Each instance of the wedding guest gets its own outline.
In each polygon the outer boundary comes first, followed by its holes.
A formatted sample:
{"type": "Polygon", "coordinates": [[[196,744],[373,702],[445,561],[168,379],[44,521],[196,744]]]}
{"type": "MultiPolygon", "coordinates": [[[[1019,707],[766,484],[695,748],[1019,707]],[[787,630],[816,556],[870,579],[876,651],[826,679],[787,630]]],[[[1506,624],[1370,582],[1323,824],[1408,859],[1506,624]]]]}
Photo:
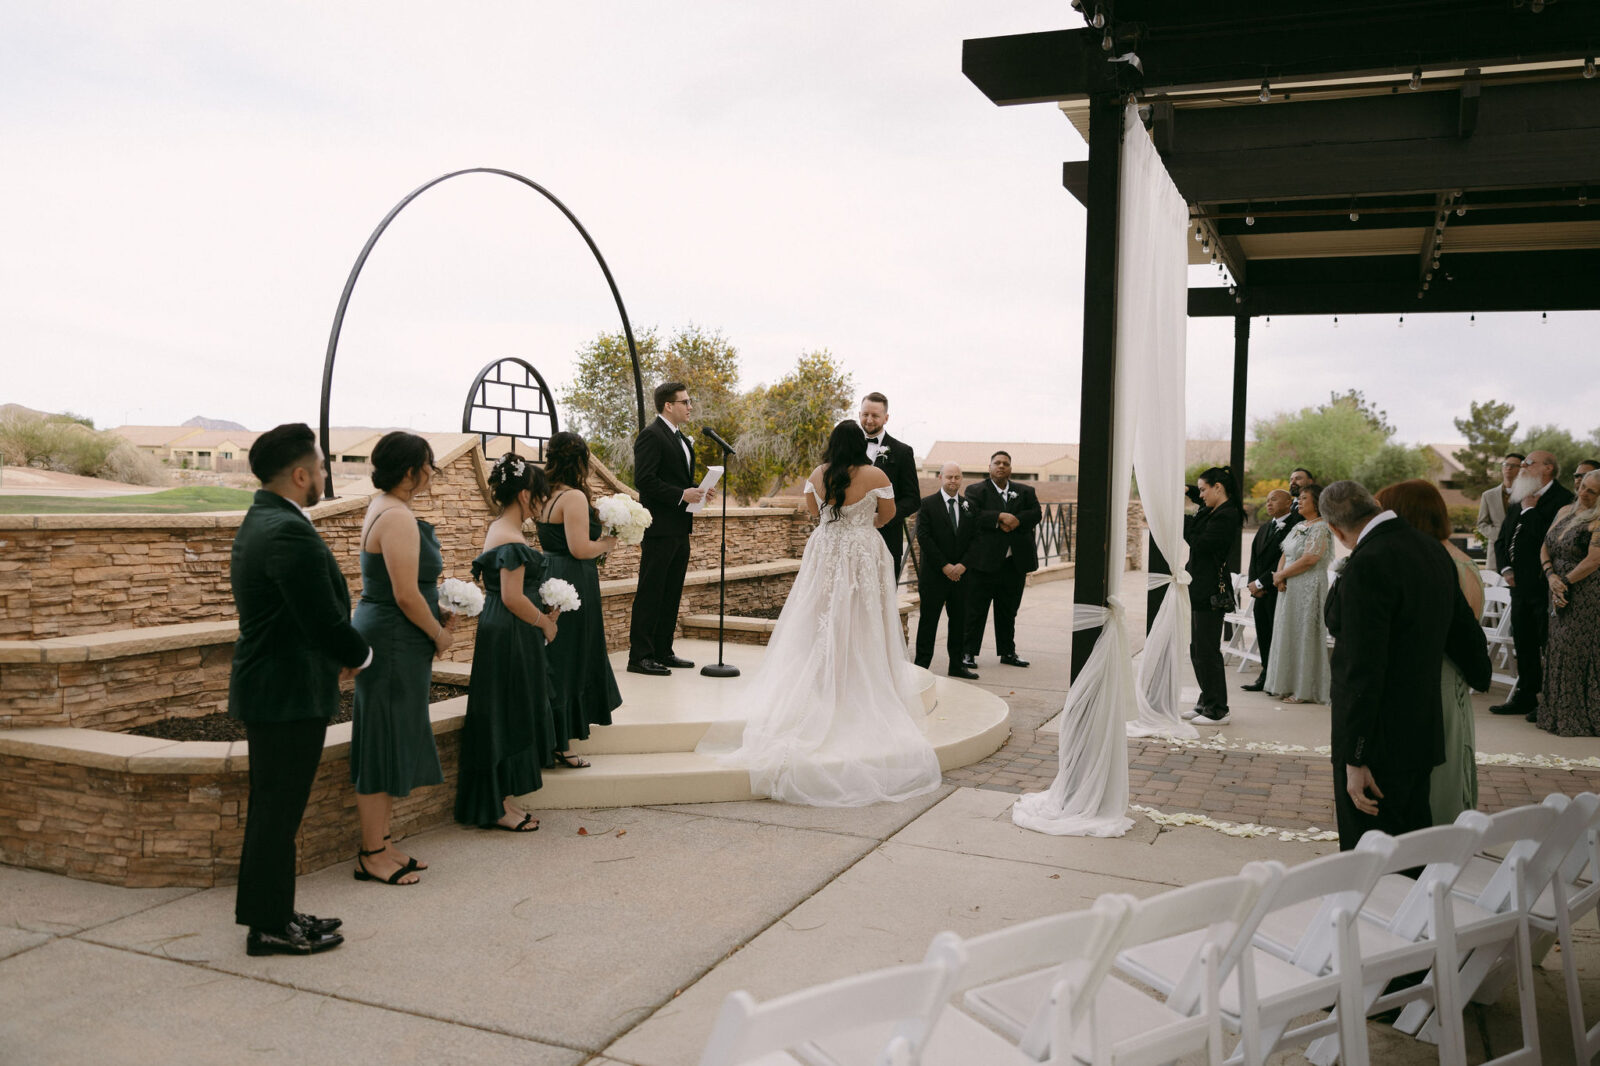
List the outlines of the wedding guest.
{"type": "Polygon", "coordinates": [[[1496,559],[1511,591],[1511,627],[1518,668],[1517,683],[1506,703],[1489,708],[1493,714],[1523,714],[1529,722],[1537,720],[1537,698],[1542,686],[1542,660],[1547,638],[1549,608],[1549,588],[1540,564],[1542,544],[1555,516],[1575,495],[1556,480],[1556,462],[1550,451],[1530,451],[1511,490],[1512,503],[1497,542],[1496,559]]]}
{"type": "Polygon", "coordinates": [[[1509,489],[1520,472],[1524,455],[1515,452],[1506,454],[1501,463],[1502,481],[1500,485],[1489,488],[1481,495],[1476,527],[1485,546],[1485,564],[1488,569],[1498,572],[1500,568],[1495,545],[1512,501],[1509,489]]]}
{"type": "MultiPolygon", "coordinates": [[[[1430,778],[1429,799],[1433,825],[1451,824],[1462,811],[1476,809],[1478,794],[1475,755],[1475,729],[1470,686],[1460,666],[1446,653],[1441,666],[1441,696],[1444,743],[1444,761],[1433,768],[1430,778]]],[[[1484,603],[1484,586],[1476,563],[1449,540],[1451,531],[1447,505],[1437,488],[1427,480],[1412,479],[1387,486],[1376,494],[1377,501],[1415,529],[1441,542],[1454,564],[1457,581],[1474,617],[1481,616],[1484,603]]]]}
{"type": "Polygon", "coordinates": [[[1314,475],[1305,468],[1294,468],[1289,477],[1289,491],[1292,497],[1291,512],[1295,517],[1294,521],[1299,521],[1300,494],[1306,486],[1317,483],[1314,475]]]}
{"type": "Polygon", "coordinates": [[[455,818],[460,823],[517,832],[537,831],[538,820],[515,805],[513,799],[541,788],[540,763],[559,746],[553,719],[551,686],[545,645],[557,638],[559,609],[541,610],[535,601],[546,570],[545,558],[528,544],[522,530],[550,491],[543,471],[526,459],[507,452],[492,466],[488,481],[501,514],[489,525],[482,552],[472,563],[472,575],[483,583],[486,598],[478,620],[467,709],[461,736],[455,818]]]}
{"type": "Polygon", "coordinates": [[[1546,649],[1545,688],[1539,700],[1538,726],[1560,736],[1600,736],[1600,581],[1594,575],[1600,564],[1600,516],[1600,471],[1587,473],[1580,482],[1577,501],[1559,512],[1544,543],[1542,560],[1554,609],[1546,649]]]}
{"type": "Polygon", "coordinates": [[[1600,469],[1600,459],[1586,459],[1579,462],[1574,471],[1574,492],[1577,492],[1585,476],[1589,473],[1600,469]]]}
{"type": "Polygon", "coordinates": [[[888,475],[895,494],[896,516],[877,531],[890,551],[897,582],[903,562],[906,521],[921,506],[919,479],[912,447],[884,431],[888,421],[887,400],[883,393],[874,391],[864,397],[859,408],[858,421],[867,439],[867,452],[869,461],[888,475]]]}
{"type": "Polygon", "coordinates": [[[976,680],[977,673],[963,664],[966,591],[970,583],[967,576],[976,559],[977,515],[961,493],[962,473],[958,463],[949,462],[940,469],[941,490],[921,501],[914,530],[919,547],[918,562],[919,613],[914,662],[925,669],[931,665],[941,611],[947,618],[948,676],[976,680]]]}
{"type": "Polygon", "coordinates": [[[1253,601],[1252,611],[1263,668],[1255,682],[1241,686],[1244,691],[1264,691],[1270,659],[1278,597],[1278,589],[1270,577],[1281,559],[1283,541],[1294,524],[1290,522],[1291,498],[1286,490],[1273,489],[1263,503],[1270,519],[1259,526],[1253,538],[1247,565],[1247,590],[1253,601]]]}
{"type": "Polygon", "coordinates": [[[233,541],[230,566],[231,589],[240,620],[229,685],[229,714],[244,723],[249,753],[249,793],[235,909],[236,923],[248,927],[246,953],[307,955],[340,945],[339,920],[295,912],[296,836],[323,751],[327,723],[338,708],[339,685],[373,661],[371,649],[350,622],[349,589],[334,557],[303,510],[319,501],[322,458],[313,433],[306,424],[285,424],[263,433],[250,450],[248,462],[261,483],[233,541]]]}
{"type": "Polygon", "coordinates": [[[536,529],[548,566],[548,576],[569,581],[578,593],[582,605],[578,611],[565,614],[558,623],[559,639],[546,651],[553,682],[552,706],[559,749],[553,752],[554,761],[568,768],[587,767],[589,762],[567,749],[572,739],[588,739],[591,725],[611,725],[611,713],[623,702],[608,657],[596,559],[618,546],[615,536],[600,537],[602,526],[589,497],[590,449],[582,436],[566,431],[556,433],[547,443],[545,470],[550,494],[536,529]]]}
{"type": "Polygon", "coordinates": [[[988,478],[966,489],[966,497],[976,514],[977,540],[972,587],[966,591],[967,609],[964,637],[966,645],[965,667],[974,670],[992,601],[996,648],[1001,664],[1027,668],[1031,663],[1018,655],[1015,640],[1015,622],[1026,584],[1026,575],[1039,569],[1034,533],[1043,515],[1034,489],[1011,479],[1011,455],[1002,449],[991,456],[988,478]]]}
{"type": "Polygon", "coordinates": [[[693,415],[693,402],[682,382],[664,382],[653,391],[658,418],[638,434],[634,444],[635,484],[642,504],[648,509],[653,519],[642,541],[637,588],[633,599],[627,671],[656,676],[670,676],[671,668],[691,669],[695,664],[674,654],[673,645],[679,607],[690,554],[690,534],[693,518],[687,506],[697,502],[711,503],[716,490],[704,491],[697,484],[692,440],[681,429],[693,415]]]}
{"type": "Polygon", "coordinates": [[[1231,719],[1221,647],[1222,622],[1234,599],[1228,556],[1240,544],[1243,515],[1233,474],[1228,467],[1211,467],[1202,473],[1187,494],[1202,505],[1197,513],[1185,517],[1184,537],[1191,550],[1186,569],[1191,577],[1191,662],[1201,691],[1195,709],[1184,716],[1213,725],[1227,724],[1231,719]]]}
{"type": "Polygon", "coordinates": [[[437,585],[444,564],[433,526],[411,512],[413,498],[427,492],[437,474],[432,448],[423,437],[400,430],[385,435],[373,448],[371,481],[381,493],[369,504],[360,540],[361,596],[352,623],[374,650],[375,662],[356,679],[349,766],[361,828],[361,844],[354,872],[355,879],[393,885],[415,884],[426,864],[393,848],[390,825],[394,798],[405,798],[415,788],[440,784],[444,780],[428,713],[433,659],[444,655],[454,640],[454,617],[440,620],[437,585]]]}
{"type": "Polygon", "coordinates": [[[1273,627],[1273,639],[1264,689],[1287,704],[1327,703],[1330,697],[1331,670],[1323,617],[1328,585],[1327,574],[1333,558],[1331,532],[1317,509],[1322,487],[1309,483],[1301,488],[1298,499],[1300,520],[1284,538],[1282,555],[1270,578],[1279,594],[1273,627]]]}

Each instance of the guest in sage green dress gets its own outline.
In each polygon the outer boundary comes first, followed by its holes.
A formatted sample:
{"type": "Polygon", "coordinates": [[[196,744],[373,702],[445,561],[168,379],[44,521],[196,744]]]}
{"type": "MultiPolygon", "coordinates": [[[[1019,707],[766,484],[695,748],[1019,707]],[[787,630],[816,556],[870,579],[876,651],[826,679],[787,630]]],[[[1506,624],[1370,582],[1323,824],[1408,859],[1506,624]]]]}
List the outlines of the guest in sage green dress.
{"type": "MultiPolygon", "coordinates": [[[[1431,771],[1429,797],[1433,825],[1452,824],[1461,812],[1477,808],[1478,789],[1476,771],[1475,729],[1470,687],[1458,666],[1446,654],[1441,665],[1441,697],[1445,760],[1431,771]]],[[[1485,599],[1483,582],[1476,563],[1448,539],[1451,531],[1447,505],[1436,487],[1426,480],[1414,479],[1389,485],[1375,494],[1379,503],[1417,530],[1439,539],[1455,565],[1459,586],[1475,617],[1481,617],[1485,599]]]]}
{"type": "Polygon", "coordinates": [[[553,678],[553,707],[558,749],[552,753],[555,762],[570,768],[588,767],[588,761],[566,749],[570,741],[588,739],[591,725],[611,725],[611,713],[623,702],[608,658],[597,565],[598,557],[616,548],[615,536],[600,537],[602,527],[589,498],[589,448],[581,435],[565,431],[556,433],[547,443],[545,471],[551,491],[536,529],[552,577],[569,581],[577,589],[582,607],[563,616],[558,625],[560,637],[546,653],[553,678]]]}
{"type": "Polygon", "coordinates": [[[488,480],[501,514],[489,526],[482,553],[472,563],[472,573],[485,587],[485,601],[478,619],[468,704],[460,742],[458,785],[454,814],[457,822],[518,832],[536,831],[539,821],[513,804],[513,799],[541,787],[540,763],[557,745],[552,715],[551,684],[544,645],[556,639],[559,609],[541,610],[536,601],[546,568],[544,557],[527,543],[522,528],[549,493],[543,472],[527,459],[509,452],[493,465],[488,480]]]}
{"type": "Polygon", "coordinates": [[[352,622],[372,649],[372,664],[356,677],[350,763],[362,838],[354,878],[392,885],[416,884],[426,864],[395,849],[391,840],[390,822],[394,797],[406,797],[413,788],[439,784],[444,780],[428,714],[433,659],[444,654],[454,640],[453,618],[439,619],[437,585],[443,563],[433,526],[415,516],[410,507],[415,496],[427,492],[437,472],[430,444],[418,435],[398,431],[385,435],[372,450],[372,482],[381,492],[369,504],[361,536],[360,565],[363,591],[352,622]]]}
{"type": "Polygon", "coordinates": [[[1279,593],[1264,689],[1287,703],[1328,703],[1331,695],[1331,668],[1323,610],[1328,588],[1328,570],[1333,557],[1331,532],[1317,509],[1321,485],[1304,485],[1298,499],[1301,520],[1284,538],[1282,560],[1271,577],[1279,593]]]}

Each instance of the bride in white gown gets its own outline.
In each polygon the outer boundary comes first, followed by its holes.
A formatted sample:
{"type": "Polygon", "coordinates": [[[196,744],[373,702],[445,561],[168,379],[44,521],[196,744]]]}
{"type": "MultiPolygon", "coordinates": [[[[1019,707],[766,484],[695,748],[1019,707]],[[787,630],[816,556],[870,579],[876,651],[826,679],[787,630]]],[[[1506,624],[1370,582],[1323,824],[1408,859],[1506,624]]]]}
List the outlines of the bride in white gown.
{"type": "Polygon", "coordinates": [[[829,439],[826,461],[812,472],[806,484],[805,506],[822,521],[807,541],[800,569],[769,641],[764,660],[747,684],[742,700],[749,711],[738,747],[726,730],[712,729],[696,750],[749,770],[752,792],[785,802],[814,806],[858,806],[905,799],[937,789],[942,778],[936,752],[923,734],[925,715],[900,623],[892,558],[877,529],[894,516],[893,490],[885,473],[869,464],[863,431],[855,421],[838,424],[829,439]]]}

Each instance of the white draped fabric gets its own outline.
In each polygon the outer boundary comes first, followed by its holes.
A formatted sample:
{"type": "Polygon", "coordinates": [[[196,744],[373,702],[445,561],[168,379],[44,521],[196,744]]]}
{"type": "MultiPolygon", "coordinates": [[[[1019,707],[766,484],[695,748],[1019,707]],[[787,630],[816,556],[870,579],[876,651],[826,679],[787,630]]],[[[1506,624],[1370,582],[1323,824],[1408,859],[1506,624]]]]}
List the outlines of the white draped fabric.
{"type": "Polygon", "coordinates": [[[1013,824],[1054,835],[1119,836],[1128,830],[1127,735],[1198,736],[1197,731],[1178,716],[1178,675],[1188,642],[1189,610],[1181,531],[1185,432],[1184,397],[1188,212],[1131,104],[1125,111],[1121,167],[1117,294],[1117,366],[1111,463],[1112,505],[1109,541],[1119,559],[1125,542],[1129,473],[1135,469],[1153,538],[1179,575],[1165,599],[1147,638],[1140,683],[1135,683],[1120,599],[1108,596],[1108,608],[1077,605],[1074,630],[1103,626],[1089,659],[1072,684],[1061,718],[1058,774],[1048,791],[1021,796],[1012,809],[1013,824]]]}

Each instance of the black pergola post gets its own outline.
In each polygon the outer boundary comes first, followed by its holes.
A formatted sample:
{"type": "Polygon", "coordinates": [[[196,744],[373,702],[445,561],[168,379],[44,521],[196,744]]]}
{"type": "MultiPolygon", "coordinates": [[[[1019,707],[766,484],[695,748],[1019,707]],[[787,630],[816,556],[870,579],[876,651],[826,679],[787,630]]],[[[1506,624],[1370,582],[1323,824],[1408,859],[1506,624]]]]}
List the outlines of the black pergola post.
{"type": "MultiPolygon", "coordinates": [[[[1241,502],[1247,490],[1245,483],[1246,425],[1246,408],[1250,327],[1250,315],[1239,311],[1234,318],[1235,332],[1230,463],[1241,502]]],[[[1240,543],[1230,546],[1229,561],[1236,573],[1240,569],[1242,551],[1240,543]]]]}
{"type": "MultiPolygon", "coordinates": [[[[1091,99],[1090,118],[1082,348],[1079,478],[1075,551],[1074,603],[1103,607],[1125,551],[1123,544],[1111,544],[1112,477],[1127,475],[1112,470],[1112,440],[1114,431],[1117,240],[1122,130],[1121,98],[1116,95],[1098,94],[1091,99]]],[[[1072,637],[1071,675],[1075,678],[1086,662],[1100,631],[1098,627],[1076,631],[1072,637]]]]}

